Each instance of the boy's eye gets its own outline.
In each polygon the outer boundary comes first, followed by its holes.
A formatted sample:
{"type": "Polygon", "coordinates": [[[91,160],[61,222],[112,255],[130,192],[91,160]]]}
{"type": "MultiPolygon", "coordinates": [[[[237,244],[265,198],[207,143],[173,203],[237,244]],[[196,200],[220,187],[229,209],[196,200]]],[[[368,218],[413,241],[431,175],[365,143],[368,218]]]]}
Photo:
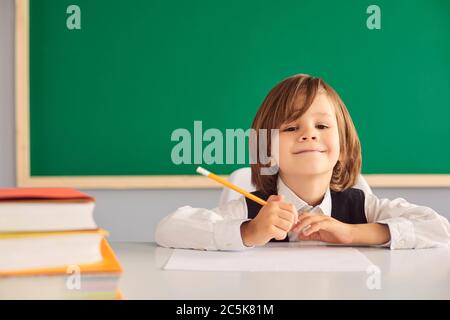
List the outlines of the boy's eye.
{"type": "Polygon", "coordinates": [[[283,130],[283,131],[287,132],[291,131],[291,132],[296,130],[298,128],[296,127],[288,127],[283,130]]]}
{"type": "MultiPolygon", "coordinates": [[[[282,130],[285,132],[293,132],[299,129],[297,128],[299,127],[292,126],[290,127],[288,127],[282,130]]],[[[329,128],[328,126],[323,124],[319,124],[318,126],[317,124],[317,128],[321,129],[325,129],[329,128]]]]}

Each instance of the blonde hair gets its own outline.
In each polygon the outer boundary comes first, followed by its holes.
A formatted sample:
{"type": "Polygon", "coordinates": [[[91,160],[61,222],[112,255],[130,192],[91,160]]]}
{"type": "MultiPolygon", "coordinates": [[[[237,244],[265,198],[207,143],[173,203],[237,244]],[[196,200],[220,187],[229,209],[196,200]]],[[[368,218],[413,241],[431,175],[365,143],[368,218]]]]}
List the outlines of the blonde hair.
{"type": "MultiPolygon", "coordinates": [[[[294,121],[299,118],[309,109],[317,94],[322,93],[326,94],[334,106],[338,126],[340,145],[340,154],[339,159],[334,167],[330,184],[330,189],[334,191],[342,191],[355,185],[358,176],[360,172],[362,160],[360,142],[354,125],[346,106],[334,89],[321,79],[307,75],[299,74],[287,78],[272,88],[263,101],[252,123],[252,127],[257,133],[261,129],[267,129],[267,149],[265,154],[270,155],[271,145],[270,129],[279,129],[283,123],[294,121]],[[300,102],[300,106],[296,103],[300,102]]],[[[260,153],[258,139],[258,134],[250,141],[252,156],[256,161],[252,161],[251,168],[251,179],[257,190],[263,192],[268,195],[277,194],[277,182],[278,174],[266,175],[261,175],[261,168],[270,166],[270,164],[262,164],[258,156],[260,153]]]]}

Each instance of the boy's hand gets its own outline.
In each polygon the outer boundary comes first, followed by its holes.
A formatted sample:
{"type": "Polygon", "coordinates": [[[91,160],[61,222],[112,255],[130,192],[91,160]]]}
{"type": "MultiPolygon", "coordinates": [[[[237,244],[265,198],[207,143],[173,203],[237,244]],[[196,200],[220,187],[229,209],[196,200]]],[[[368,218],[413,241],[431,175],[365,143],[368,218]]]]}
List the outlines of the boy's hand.
{"type": "Polygon", "coordinates": [[[293,231],[298,233],[298,240],[309,240],[340,244],[351,244],[353,241],[353,228],[351,224],[347,224],[325,215],[310,213],[304,213],[299,216],[297,224],[293,227],[293,231]]]}
{"type": "Polygon", "coordinates": [[[246,246],[263,245],[270,241],[273,238],[280,240],[284,239],[287,235],[287,234],[298,221],[298,214],[295,209],[294,205],[285,203],[283,202],[284,198],[283,196],[273,195],[268,198],[268,204],[262,207],[257,216],[252,220],[246,222],[241,225],[241,233],[243,242],[246,246]]]}

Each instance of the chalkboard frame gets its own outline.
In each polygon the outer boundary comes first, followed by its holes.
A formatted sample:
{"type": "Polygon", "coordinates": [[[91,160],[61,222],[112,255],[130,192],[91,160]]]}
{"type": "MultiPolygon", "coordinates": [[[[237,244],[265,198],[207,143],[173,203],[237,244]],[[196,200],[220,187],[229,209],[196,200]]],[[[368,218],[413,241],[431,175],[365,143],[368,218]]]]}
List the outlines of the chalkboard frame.
{"type": "MultiPolygon", "coordinates": [[[[190,175],[176,175],[170,176],[166,175],[152,176],[60,176],[56,177],[48,176],[31,176],[30,165],[30,111],[29,88],[30,84],[29,69],[29,0],[16,0],[15,41],[15,100],[16,122],[16,183],[18,187],[68,187],[88,189],[151,189],[220,188],[221,186],[207,178],[198,175],[194,172],[190,175]]],[[[365,178],[371,187],[450,187],[450,174],[364,174],[365,178]]]]}

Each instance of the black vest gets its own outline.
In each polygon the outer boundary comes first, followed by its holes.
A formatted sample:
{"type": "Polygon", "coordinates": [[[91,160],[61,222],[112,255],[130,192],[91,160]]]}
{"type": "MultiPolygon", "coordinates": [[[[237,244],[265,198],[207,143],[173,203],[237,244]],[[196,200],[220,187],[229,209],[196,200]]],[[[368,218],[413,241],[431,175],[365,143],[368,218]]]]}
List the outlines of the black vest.
{"type": "MultiPolygon", "coordinates": [[[[330,190],[332,205],[331,217],[342,222],[350,224],[358,224],[367,223],[364,207],[365,203],[365,196],[362,190],[354,188],[350,188],[341,192],[337,192],[330,190]]],[[[255,218],[262,206],[259,204],[247,198],[245,198],[247,206],[248,218],[251,219],[255,218]]],[[[264,200],[268,200],[269,196],[259,191],[252,192],[252,194],[259,197],[264,200]]],[[[270,241],[279,242],[285,242],[289,241],[287,236],[284,240],[277,240],[273,239],[270,241]]]]}

